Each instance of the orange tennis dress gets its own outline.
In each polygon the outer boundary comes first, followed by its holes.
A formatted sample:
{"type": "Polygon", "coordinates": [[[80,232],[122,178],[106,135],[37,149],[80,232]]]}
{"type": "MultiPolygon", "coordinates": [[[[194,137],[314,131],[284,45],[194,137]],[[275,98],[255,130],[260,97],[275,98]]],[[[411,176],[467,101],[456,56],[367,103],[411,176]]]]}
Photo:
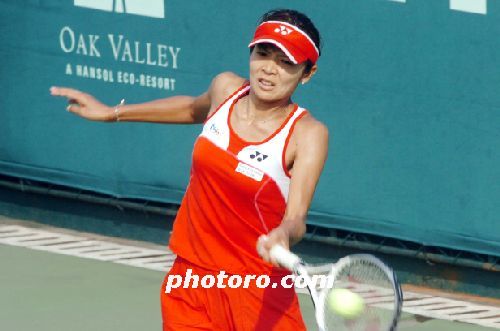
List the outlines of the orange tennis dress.
{"type": "Polygon", "coordinates": [[[293,110],[278,129],[262,142],[246,142],[232,128],[229,120],[234,107],[238,100],[249,93],[250,85],[245,85],[223,102],[207,120],[194,146],[190,181],[176,218],[169,246],[178,256],[162,287],[161,299],[164,330],[305,330],[294,288],[283,288],[279,282],[283,276],[288,275],[288,271],[274,267],[261,259],[256,250],[256,242],[259,236],[267,233],[281,223],[286,207],[290,178],[285,165],[285,151],[295,123],[308,111],[295,105],[293,110]],[[277,283],[276,287],[259,288],[253,283],[247,288],[201,288],[176,288],[165,294],[165,283],[169,275],[185,275],[188,269],[201,277],[205,275],[217,275],[221,270],[230,275],[267,275],[272,280],[270,284],[277,283]]]}

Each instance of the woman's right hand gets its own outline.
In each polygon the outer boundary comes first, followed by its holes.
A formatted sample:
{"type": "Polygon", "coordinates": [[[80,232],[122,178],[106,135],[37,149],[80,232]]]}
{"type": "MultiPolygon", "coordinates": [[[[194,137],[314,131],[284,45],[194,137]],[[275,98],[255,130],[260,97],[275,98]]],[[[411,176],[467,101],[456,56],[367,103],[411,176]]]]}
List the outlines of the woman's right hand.
{"type": "Polygon", "coordinates": [[[89,120],[98,121],[116,121],[116,115],[113,107],[110,107],[100,102],[92,96],[75,89],[60,87],[51,87],[50,89],[51,95],[66,97],[68,101],[67,111],[74,113],[89,120]]]}

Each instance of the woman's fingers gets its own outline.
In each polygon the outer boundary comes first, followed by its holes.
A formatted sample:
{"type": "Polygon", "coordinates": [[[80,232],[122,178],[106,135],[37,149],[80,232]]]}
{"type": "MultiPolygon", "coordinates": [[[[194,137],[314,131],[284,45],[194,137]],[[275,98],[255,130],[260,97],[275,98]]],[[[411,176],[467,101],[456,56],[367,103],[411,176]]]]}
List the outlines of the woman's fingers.
{"type": "Polygon", "coordinates": [[[76,103],[70,103],[66,108],[67,111],[70,112],[77,114],[80,114],[81,108],[80,104],[76,103]]]}
{"type": "Polygon", "coordinates": [[[52,87],[51,86],[50,91],[53,96],[60,96],[65,97],[71,100],[73,100],[77,103],[83,103],[87,97],[88,96],[84,93],[78,90],[70,88],[60,87],[52,87]]]}
{"type": "Polygon", "coordinates": [[[68,103],[66,110],[73,113],[90,120],[103,121],[110,121],[113,117],[112,110],[108,107],[100,102],[90,95],[75,89],[69,88],[52,86],[50,90],[51,95],[64,97],[68,99],[68,103]]]}
{"type": "Polygon", "coordinates": [[[289,248],[288,233],[281,227],[277,227],[270,232],[266,235],[262,235],[258,238],[257,243],[257,251],[264,261],[268,262],[276,266],[279,266],[279,263],[271,256],[270,252],[272,247],[276,245],[280,245],[287,249],[289,248]]]}
{"type": "Polygon", "coordinates": [[[54,87],[56,86],[50,88],[50,91],[53,96],[57,96],[66,97],[68,100],[68,105],[66,108],[67,111],[80,115],[82,107],[86,106],[87,100],[88,99],[87,94],[75,89],[62,87],[54,87]]]}
{"type": "Polygon", "coordinates": [[[269,259],[268,252],[265,246],[265,242],[269,239],[268,238],[266,235],[262,235],[258,238],[257,243],[257,245],[256,246],[258,254],[266,261],[269,259]]]}
{"type": "Polygon", "coordinates": [[[70,88],[56,87],[54,86],[50,88],[50,91],[52,95],[57,96],[70,97],[70,94],[75,94],[73,93],[77,90],[69,89],[70,88]]]}
{"type": "Polygon", "coordinates": [[[262,235],[258,238],[257,243],[257,250],[259,255],[261,256],[263,260],[276,266],[279,266],[277,262],[271,257],[270,252],[271,248],[275,245],[274,241],[269,236],[265,235],[262,235]]]}

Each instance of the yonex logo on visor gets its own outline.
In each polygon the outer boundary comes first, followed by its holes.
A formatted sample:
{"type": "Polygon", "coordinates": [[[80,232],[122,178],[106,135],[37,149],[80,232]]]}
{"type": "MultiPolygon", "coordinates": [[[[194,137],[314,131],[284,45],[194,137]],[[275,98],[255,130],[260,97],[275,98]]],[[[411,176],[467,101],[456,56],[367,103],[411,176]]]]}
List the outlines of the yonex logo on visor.
{"type": "Polygon", "coordinates": [[[319,51],[314,43],[306,33],[294,25],[285,22],[277,21],[268,21],[259,25],[255,32],[254,37],[249,46],[250,47],[260,43],[269,43],[273,44],[282,50],[293,63],[297,64],[308,60],[315,64],[319,56],[319,51]]]}
{"type": "Polygon", "coordinates": [[[283,35],[287,35],[291,33],[292,31],[291,29],[284,27],[286,26],[281,25],[280,27],[275,29],[274,31],[277,33],[279,33],[283,35]]]}

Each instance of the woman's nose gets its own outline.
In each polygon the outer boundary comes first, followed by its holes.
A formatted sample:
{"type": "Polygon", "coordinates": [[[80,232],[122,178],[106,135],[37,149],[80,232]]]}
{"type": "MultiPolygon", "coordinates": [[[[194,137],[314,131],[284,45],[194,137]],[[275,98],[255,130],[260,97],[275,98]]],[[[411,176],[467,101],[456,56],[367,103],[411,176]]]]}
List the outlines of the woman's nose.
{"type": "Polygon", "coordinates": [[[276,67],[277,65],[274,59],[273,60],[269,59],[270,60],[267,60],[263,66],[263,71],[267,74],[274,74],[276,71],[276,67]]]}

